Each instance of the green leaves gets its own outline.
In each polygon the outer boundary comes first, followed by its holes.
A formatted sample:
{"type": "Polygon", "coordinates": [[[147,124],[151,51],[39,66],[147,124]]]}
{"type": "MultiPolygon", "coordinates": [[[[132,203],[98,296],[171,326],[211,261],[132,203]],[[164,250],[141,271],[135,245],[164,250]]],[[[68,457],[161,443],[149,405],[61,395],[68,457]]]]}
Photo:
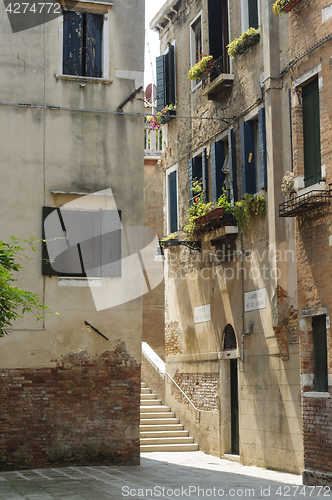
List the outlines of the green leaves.
{"type": "Polygon", "coordinates": [[[234,39],[227,47],[228,54],[233,60],[235,56],[244,54],[246,52],[259,41],[260,37],[260,32],[256,29],[251,27],[246,31],[238,38],[234,39]]]}
{"type": "Polygon", "coordinates": [[[246,193],[243,199],[235,203],[233,210],[238,225],[241,232],[248,228],[252,228],[252,215],[265,215],[266,211],[265,206],[265,199],[263,195],[259,195],[259,196],[246,193]]]}
{"type": "Polygon", "coordinates": [[[18,318],[22,318],[25,313],[32,313],[39,321],[43,316],[41,312],[49,309],[40,300],[37,295],[13,286],[12,283],[18,280],[13,275],[18,272],[23,267],[14,260],[17,259],[30,258],[21,252],[25,252],[25,249],[20,244],[25,243],[33,251],[37,250],[35,244],[38,240],[32,237],[28,240],[19,240],[11,235],[9,244],[0,240],[0,337],[9,333],[8,330],[12,325],[13,321],[18,318]]]}

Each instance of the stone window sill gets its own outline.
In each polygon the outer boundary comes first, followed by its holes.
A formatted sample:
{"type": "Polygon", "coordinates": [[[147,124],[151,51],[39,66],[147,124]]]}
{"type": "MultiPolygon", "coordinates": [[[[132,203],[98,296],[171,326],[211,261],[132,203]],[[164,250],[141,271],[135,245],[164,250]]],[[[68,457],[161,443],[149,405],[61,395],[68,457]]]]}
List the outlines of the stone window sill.
{"type": "Polygon", "coordinates": [[[113,82],[112,80],[104,78],[90,77],[83,76],[69,75],[60,74],[56,74],[54,75],[56,79],[72,81],[81,82],[79,83],[85,82],[109,84],[113,82]]]}
{"type": "Polygon", "coordinates": [[[309,392],[304,392],[303,395],[304,397],[313,398],[331,398],[331,396],[329,392],[323,392],[311,391],[309,392]]]}

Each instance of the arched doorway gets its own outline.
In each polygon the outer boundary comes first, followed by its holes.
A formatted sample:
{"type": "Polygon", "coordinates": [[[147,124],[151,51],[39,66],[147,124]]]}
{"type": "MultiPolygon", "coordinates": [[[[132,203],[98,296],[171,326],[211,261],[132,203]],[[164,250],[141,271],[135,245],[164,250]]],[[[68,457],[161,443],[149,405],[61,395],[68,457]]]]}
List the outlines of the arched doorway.
{"type": "MultiPolygon", "coordinates": [[[[229,359],[230,365],[229,369],[230,385],[230,405],[231,427],[231,453],[239,456],[239,412],[238,389],[238,360],[236,356],[229,359]]],[[[223,351],[233,351],[237,349],[237,341],[233,326],[227,323],[223,333],[223,351]]]]}

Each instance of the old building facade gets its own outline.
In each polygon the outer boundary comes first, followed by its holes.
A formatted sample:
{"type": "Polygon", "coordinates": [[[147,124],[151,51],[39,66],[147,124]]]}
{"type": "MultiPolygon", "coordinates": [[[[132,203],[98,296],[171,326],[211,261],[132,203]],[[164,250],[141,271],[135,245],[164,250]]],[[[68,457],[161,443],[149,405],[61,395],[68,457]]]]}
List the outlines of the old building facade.
{"type": "Polygon", "coordinates": [[[9,5],[1,4],[0,78],[1,82],[0,130],[1,168],[1,239],[5,240],[12,234],[23,239],[33,236],[39,240],[37,256],[30,256],[19,276],[18,284],[36,293],[51,310],[40,323],[32,316],[16,322],[10,334],[1,339],[0,369],[1,377],[1,414],[0,469],[8,469],[73,464],[139,464],[139,408],[143,294],[147,291],[138,251],[148,244],[148,235],[129,229],[143,227],[143,110],[143,94],[144,0],[116,1],[68,2],[52,5],[52,19],[35,19],[32,11],[29,16],[12,16],[9,5]]]}
{"type": "Polygon", "coordinates": [[[292,168],[291,73],[285,70],[289,62],[289,19],[287,15],[280,18],[272,12],[272,2],[241,0],[228,1],[200,0],[168,0],[149,25],[160,34],[161,55],[157,60],[157,94],[159,110],[172,103],[176,107],[163,129],[164,143],[163,166],[165,170],[165,234],[174,236],[180,241],[187,240],[188,209],[195,201],[193,180],[202,180],[205,201],[216,203],[224,187],[233,206],[248,193],[265,197],[266,215],[252,216],[252,226],[241,233],[232,218],[225,218],[217,228],[208,223],[191,238],[201,251],[165,243],[165,332],[166,370],[189,396],[196,409],[186,404],[171,384],[166,386],[166,403],[174,409],[203,451],[249,464],[301,473],[303,468],[303,457],[299,341],[294,218],[279,218],[279,206],[284,200],[281,190],[282,177],[292,168]],[[258,29],[252,47],[230,59],[225,47],[249,28],[258,29]],[[210,75],[190,82],[186,76],[201,54],[213,56],[214,65],[210,75]]]}
{"type": "Polygon", "coordinates": [[[304,453],[304,471],[303,476],[305,484],[332,484],[332,428],[331,409],[332,359],[330,323],[331,307],[330,279],[331,271],[331,216],[330,212],[331,156],[331,49],[332,9],[329,1],[303,1],[289,13],[290,53],[289,69],[291,73],[292,95],[293,160],[294,166],[295,190],[294,197],[288,206],[281,205],[281,214],[296,221],[296,237],[301,365],[304,453]]]}

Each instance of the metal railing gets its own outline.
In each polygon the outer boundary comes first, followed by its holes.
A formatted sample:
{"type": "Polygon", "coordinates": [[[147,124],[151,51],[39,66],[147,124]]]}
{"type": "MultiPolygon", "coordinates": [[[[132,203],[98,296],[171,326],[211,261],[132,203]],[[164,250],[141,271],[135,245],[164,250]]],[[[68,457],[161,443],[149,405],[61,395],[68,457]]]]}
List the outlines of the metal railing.
{"type": "Polygon", "coordinates": [[[195,411],[195,422],[198,423],[200,422],[200,409],[198,409],[173,378],[165,371],[166,372],[161,372],[159,368],[157,366],[147,355],[147,353],[142,350],[142,354],[160,375],[160,376],[164,378],[166,377],[172,382],[185,398],[190,405],[192,406],[195,411]]]}
{"type": "Polygon", "coordinates": [[[302,195],[300,194],[279,205],[279,217],[295,217],[309,210],[313,209],[322,205],[330,204],[330,202],[332,191],[331,185],[329,185],[329,190],[313,190],[306,193],[302,195]]]}

